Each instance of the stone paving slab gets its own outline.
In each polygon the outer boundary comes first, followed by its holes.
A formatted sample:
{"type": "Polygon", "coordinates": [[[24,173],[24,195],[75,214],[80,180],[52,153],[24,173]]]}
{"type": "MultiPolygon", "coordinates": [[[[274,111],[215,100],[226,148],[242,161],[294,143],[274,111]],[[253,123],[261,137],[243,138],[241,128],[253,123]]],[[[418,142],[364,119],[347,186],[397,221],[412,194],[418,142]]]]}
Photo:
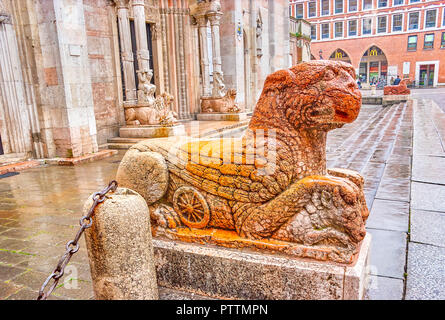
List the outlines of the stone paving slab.
{"type": "Polygon", "coordinates": [[[445,156],[444,146],[441,135],[437,130],[436,124],[434,118],[443,113],[437,105],[430,100],[426,101],[425,99],[414,100],[414,123],[413,152],[414,155],[430,155],[445,156]]]}
{"type": "Polygon", "coordinates": [[[417,210],[411,210],[411,229],[410,240],[414,242],[418,242],[428,244],[445,247],[445,212],[437,212],[417,210]]]}
{"type": "Polygon", "coordinates": [[[406,296],[405,299],[410,300],[428,300],[432,299],[437,300],[445,300],[445,248],[410,242],[409,244],[407,270],[406,296]]]}
{"type": "Polygon", "coordinates": [[[445,157],[437,157],[431,156],[417,155],[413,157],[413,161],[412,180],[420,182],[430,183],[437,184],[441,184],[445,185],[445,157]]]}
{"type": "Polygon", "coordinates": [[[14,284],[8,283],[1,281],[0,282],[0,300],[3,300],[19,291],[21,288],[21,287],[14,284]]]}
{"type": "Polygon", "coordinates": [[[379,199],[375,199],[373,203],[372,209],[366,225],[368,228],[377,229],[397,231],[408,232],[409,220],[409,203],[405,202],[385,200],[379,199]]]}
{"type": "Polygon", "coordinates": [[[13,267],[9,265],[4,264],[0,264],[0,280],[1,282],[8,281],[25,272],[26,272],[26,270],[21,268],[13,267]]]}
{"type": "Polygon", "coordinates": [[[385,277],[371,275],[370,277],[369,288],[365,298],[368,300],[402,300],[403,298],[404,285],[404,281],[400,279],[397,279],[385,277]]]}
{"type": "Polygon", "coordinates": [[[431,211],[436,211],[445,212],[445,185],[437,185],[424,183],[412,182],[411,189],[411,209],[415,209],[431,211]]]}
{"type": "Polygon", "coordinates": [[[410,201],[410,194],[411,180],[407,179],[387,178],[385,176],[381,181],[377,194],[376,193],[376,198],[380,199],[393,200],[408,202],[410,201]]]}
{"type": "Polygon", "coordinates": [[[374,229],[367,228],[367,230],[372,236],[372,240],[370,262],[370,270],[373,275],[389,277],[393,278],[404,279],[406,255],[406,240],[407,234],[403,232],[374,229]]]}

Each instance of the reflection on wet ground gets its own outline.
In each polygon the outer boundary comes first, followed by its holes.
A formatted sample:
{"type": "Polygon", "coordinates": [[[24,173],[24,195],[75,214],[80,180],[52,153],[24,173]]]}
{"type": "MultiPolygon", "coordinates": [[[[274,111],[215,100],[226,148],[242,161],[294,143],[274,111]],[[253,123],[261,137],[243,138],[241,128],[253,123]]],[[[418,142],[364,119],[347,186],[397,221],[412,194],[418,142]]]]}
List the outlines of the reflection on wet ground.
{"type": "MultiPolygon", "coordinates": [[[[74,237],[78,227],[84,201],[93,193],[103,188],[114,178],[119,162],[125,152],[121,151],[117,155],[106,159],[73,167],[51,166],[44,166],[23,171],[19,174],[0,179],[0,299],[35,299],[42,283],[55,266],[59,257],[63,254],[65,243],[74,237]]],[[[382,199],[387,198],[405,200],[409,195],[411,133],[412,127],[412,109],[401,106],[386,108],[376,106],[364,106],[357,121],[329,134],[328,139],[328,166],[344,167],[359,171],[367,178],[365,187],[368,204],[371,207],[375,197],[382,199]]],[[[84,241],[82,239],[80,251],[73,257],[71,265],[66,277],[67,281],[58,288],[52,298],[87,299],[92,298],[92,287],[84,241]]],[[[238,129],[230,136],[238,136],[243,132],[238,129]]]]}

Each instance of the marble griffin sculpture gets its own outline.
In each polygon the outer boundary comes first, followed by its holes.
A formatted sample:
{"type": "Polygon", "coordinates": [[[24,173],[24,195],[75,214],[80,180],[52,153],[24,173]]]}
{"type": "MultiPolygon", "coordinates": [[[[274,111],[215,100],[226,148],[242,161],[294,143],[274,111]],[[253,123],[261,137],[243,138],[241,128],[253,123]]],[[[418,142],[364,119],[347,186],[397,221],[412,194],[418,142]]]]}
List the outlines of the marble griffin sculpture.
{"type": "Polygon", "coordinates": [[[359,113],[361,104],[361,94],[356,85],[354,69],[346,63],[329,61],[312,61],[299,64],[287,70],[280,70],[268,76],[247,130],[242,138],[229,138],[209,140],[195,140],[179,143],[173,139],[155,142],[146,140],[132,147],[124,157],[118,170],[117,178],[120,184],[139,192],[147,201],[155,231],[163,230],[170,238],[185,239],[173,235],[188,232],[187,241],[206,242],[202,235],[207,229],[213,232],[230,231],[237,240],[224,240],[211,242],[224,246],[237,247],[252,243],[258,248],[266,248],[304,257],[350,263],[358,251],[360,244],[366,233],[365,226],[368,213],[363,191],[363,178],[356,172],[344,169],[326,169],[326,139],[328,131],[338,128],[355,120],[359,113]]]}

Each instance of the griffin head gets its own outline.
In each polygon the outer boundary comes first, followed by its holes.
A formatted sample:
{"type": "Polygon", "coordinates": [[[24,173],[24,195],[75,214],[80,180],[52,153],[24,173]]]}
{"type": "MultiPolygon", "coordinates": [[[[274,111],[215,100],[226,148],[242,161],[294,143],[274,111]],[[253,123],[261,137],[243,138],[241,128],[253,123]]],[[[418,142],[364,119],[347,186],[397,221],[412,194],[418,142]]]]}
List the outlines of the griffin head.
{"type": "Polygon", "coordinates": [[[361,94],[355,80],[355,72],[352,66],[342,62],[323,60],[318,60],[299,64],[289,69],[278,71],[268,76],[265,82],[263,91],[256,108],[251,123],[251,128],[269,126],[293,129],[317,129],[325,131],[340,127],[355,120],[359,114],[361,103],[361,94]]]}

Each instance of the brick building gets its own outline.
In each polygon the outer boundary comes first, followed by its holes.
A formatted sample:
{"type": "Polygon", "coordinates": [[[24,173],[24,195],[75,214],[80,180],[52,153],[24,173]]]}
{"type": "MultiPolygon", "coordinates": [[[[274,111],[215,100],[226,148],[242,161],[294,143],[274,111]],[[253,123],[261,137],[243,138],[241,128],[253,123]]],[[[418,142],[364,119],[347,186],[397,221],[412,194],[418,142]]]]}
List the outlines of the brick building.
{"type": "Polygon", "coordinates": [[[389,82],[391,78],[399,75],[404,78],[409,78],[415,85],[424,86],[430,86],[445,85],[445,1],[433,0],[295,0],[290,2],[290,15],[297,18],[303,18],[311,23],[311,51],[313,59],[329,59],[346,61],[353,65],[365,86],[372,82],[379,81],[383,83],[389,82]]]}

